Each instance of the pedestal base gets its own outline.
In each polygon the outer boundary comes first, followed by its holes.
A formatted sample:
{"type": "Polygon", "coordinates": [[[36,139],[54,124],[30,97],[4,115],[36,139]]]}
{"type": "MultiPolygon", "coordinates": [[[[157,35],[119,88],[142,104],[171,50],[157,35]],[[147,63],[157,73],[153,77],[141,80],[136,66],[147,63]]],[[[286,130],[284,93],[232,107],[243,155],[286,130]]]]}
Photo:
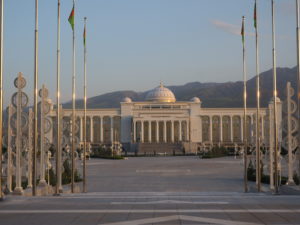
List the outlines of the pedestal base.
{"type": "Polygon", "coordinates": [[[40,180],[38,186],[39,187],[43,187],[41,188],[48,186],[47,182],[45,181],[47,180],[40,180]]]}
{"type": "Polygon", "coordinates": [[[291,186],[295,186],[296,185],[294,181],[295,180],[291,180],[287,181],[286,185],[291,186]]]}
{"type": "Polygon", "coordinates": [[[2,194],[0,198],[0,202],[3,201],[4,201],[5,197],[5,195],[2,191],[2,194]]]}
{"type": "Polygon", "coordinates": [[[13,195],[23,195],[24,193],[24,192],[22,187],[16,187],[13,192],[13,195]]]}
{"type": "MultiPolygon", "coordinates": [[[[54,191],[53,197],[54,196],[60,196],[61,193],[63,193],[63,190],[61,186],[58,191],[58,193],[54,193],[56,192],[56,189],[54,191]]],[[[55,189],[57,187],[54,187],[55,189]]]]}
{"type": "Polygon", "coordinates": [[[45,196],[49,194],[49,187],[46,182],[40,181],[37,187],[37,195],[40,196],[45,196]]]}

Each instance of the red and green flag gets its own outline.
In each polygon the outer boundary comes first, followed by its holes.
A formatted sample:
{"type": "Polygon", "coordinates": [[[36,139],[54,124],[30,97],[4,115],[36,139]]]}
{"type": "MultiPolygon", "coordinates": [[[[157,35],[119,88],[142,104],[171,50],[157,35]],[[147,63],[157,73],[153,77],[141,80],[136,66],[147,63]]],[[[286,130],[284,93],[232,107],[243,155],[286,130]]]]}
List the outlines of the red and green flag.
{"type": "Polygon", "coordinates": [[[74,31],[74,23],[75,25],[74,20],[75,19],[74,16],[75,18],[74,6],[73,6],[72,10],[68,19],[69,22],[71,26],[73,31],[74,31]]]}
{"type": "Polygon", "coordinates": [[[244,43],[245,39],[244,24],[244,19],[242,22],[241,34],[242,38],[242,42],[244,43]]]}
{"type": "Polygon", "coordinates": [[[256,2],[255,0],[254,11],[254,27],[257,28],[257,11],[256,2]]]}

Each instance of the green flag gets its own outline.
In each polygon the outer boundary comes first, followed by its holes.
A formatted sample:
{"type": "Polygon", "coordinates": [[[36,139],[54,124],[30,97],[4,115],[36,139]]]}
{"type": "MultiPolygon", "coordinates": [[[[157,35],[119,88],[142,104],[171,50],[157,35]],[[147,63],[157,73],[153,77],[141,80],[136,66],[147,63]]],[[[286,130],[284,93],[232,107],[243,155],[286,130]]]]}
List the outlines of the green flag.
{"type": "Polygon", "coordinates": [[[254,27],[257,28],[257,12],[256,3],[255,1],[254,10],[254,27]]]}
{"type": "Polygon", "coordinates": [[[85,47],[86,45],[86,27],[84,27],[83,38],[83,43],[85,47]]]}
{"type": "Polygon", "coordinates": [[[75,15],[74,10],[74,5],[73,8],[69,17],[68,20],[71,26],[73,31],[74,31],[74,19],[75,15]]]}
{"type": "Polygon", "coordinates": [[[241,34],[242,38],[242,42],[244,43],[245,39],[244,35],[245,37],[244,26],[244,19],[242,22],[241,34]]]}

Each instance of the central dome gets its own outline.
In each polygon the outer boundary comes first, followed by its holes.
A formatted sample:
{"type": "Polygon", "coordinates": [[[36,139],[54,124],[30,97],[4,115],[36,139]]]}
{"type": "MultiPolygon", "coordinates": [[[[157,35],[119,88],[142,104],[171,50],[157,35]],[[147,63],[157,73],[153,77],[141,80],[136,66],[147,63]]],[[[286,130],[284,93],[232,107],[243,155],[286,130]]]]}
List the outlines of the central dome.
{"type": "Polygon", "coordinates": [[[165,87],[161,84],[159,84],[161,85],[152,90],[150,90],[146,96],[146,101],[163,102],[167,103],[172,102],[176,102],[176,99],[172,91],[169,89],[165,87]]]}

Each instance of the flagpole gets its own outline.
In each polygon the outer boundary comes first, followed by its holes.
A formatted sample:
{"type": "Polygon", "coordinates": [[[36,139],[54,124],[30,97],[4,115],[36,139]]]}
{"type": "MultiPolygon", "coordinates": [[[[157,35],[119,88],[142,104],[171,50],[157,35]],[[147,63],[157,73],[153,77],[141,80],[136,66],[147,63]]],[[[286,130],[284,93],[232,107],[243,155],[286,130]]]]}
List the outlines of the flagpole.
{"type": "Polygon", "coordinates": [[[58,4],[57,31],[57,92],[56,94],[57,100],[56,104],[57,108],[57,134],[56,153],[56,186],[55,195],[59,195],[60,191],[61,189],[62,191],[61,180],[61,144],[60,115],[60,0],[58,0],[58,4]]]}
{"type": "Polygon", "coordinates": [[[86,23],[87,19],[85,16],[84,21],[84,132],[84,151],[83,170],[83,191],[84,193],[87,192],[86,187],[86,152],[87,148],[86,144],[86,119],[87,101],[87,90],[86,67],[87,52],[86,43],[86,23]]]}
{"type": "Polygon", "coordinates": [[[36,157],[38,146],[38,120],[37,122],[38,116],[37,108],[38,88],[38,0],[35,0],[35,39],[34,60],[34,133],[33,137],[34,139],[33,158],[32,162],[33,162],[32,174],[33,184],[32,191],[32,195],[35,196],[36,194],[36,184],[37,176],[36,178],[37,173],[36,168],[37,166],[36,157]]]}
{"type": "Polygon", "coordinates": [[[272,36],[273,56],[273,89],[274,117],[274,165],[275,163],[274,170],[275,170],[274,174],[275,190],[274,190],[276,195],[277,194],[279,193],[278,180],[278,139],[277,112],[277,91],[276,82],[277,84],[276,77],[277,77],[276,70],[276,58],[275,31],[275,20],[274,0],[272,0],[272,36]]]}
{"type": "Polygon", "coordinates": [[[244,129],[243,135],[245,136],[243,137],[244,143],[244,191],[247,192],[248,192],[248,186],[247,167],[247,143],[246,120],[247,122],[246,117],[247,100],[246,83],[246,71],[245,50],[244,31],[245,33],[244,28],[245,17],[243,15],[242,19],[242,23],[243,47],[243,69],[244,87],[243,99],[244,103],[244,121],[243,125],[244,129]]]}
{"type": "MultiPolygon", "coordinates": [[[[298,149],[300,149],[300,113],[300,39],[299,41],[300,37],[299,18],[299,0],[296,0],[296,21],[297,29],[296,27],[297,41],[297,88],[298,96],[297,94],[298,106],[298,142],[298,149]]],[[[300,167],[299,168],[300,170],[300,167]]]]}
{"type": "Polygon", "coordinates": [[[261,190],[261,170],[260,153],[261,155],[260,148],[260,85],[259,66],[259,51],[258,34],[258,30],[257,11],[257,0],[255,0],[255,14],[254,18],[255,22],[255,26],[256,46],[256,84],[257,94],[256,92],[257,98],[257,103],[256,122],[256,175],[257,191],[260,192],[261,190]]]}
{"type": "Polygon", "coordinates": [[[2,142],[3,142],[2,138],[3,134],[2,135],[3,121],[3,22],[4,0],[0,0],[0,14],[1,12],[0,19],[0,199],[1,201],[4,197],[4,195],[2,191],[2,180],[3,176],[2,169],[3,166],[2,161],[2,142]]]}
{"type": "MultiPolygon", "coordinates": [[[[72,139],[71,137],[72,143],[72,152],[71,154],[72,163],[71,187],[71,192],[74,193],[74,185],[75,167],[75,26],[74,27],[73,28],[73,66],[72,85],[72,139]]],[[[73,9],[75,13],[75,0],[73,0],[73,9]]],[[[75,18],[74,16],[74,20],[75,21],[75,18]]],[[[75,25],[75,22],[74,23],[74,24],[75,25]]]]}

